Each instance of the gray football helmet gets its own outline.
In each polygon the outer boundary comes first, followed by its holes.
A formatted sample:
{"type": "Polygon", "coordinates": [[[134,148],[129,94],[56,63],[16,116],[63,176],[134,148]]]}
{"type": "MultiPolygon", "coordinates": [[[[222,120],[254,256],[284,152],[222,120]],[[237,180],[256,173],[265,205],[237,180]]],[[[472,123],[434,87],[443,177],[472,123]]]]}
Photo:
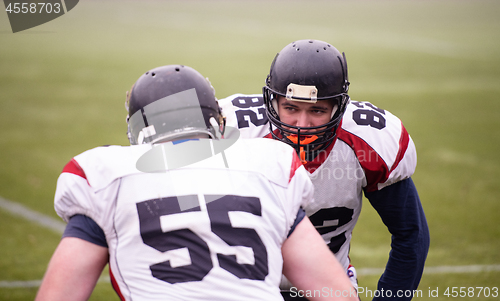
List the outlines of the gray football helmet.
{"type": "Polygon", "coordinates": [[[223,135],[225,127],[225,120],[216,99],[214,90],[209,81],[198,72],[192,68],[180,65],[167,65],[149,70],[138,79],[127,94],[126,107],[128,111],[127,119],[129,140],[132,145],[147,143],[154,143],[179,139],[201,135],[207,135],[215,140],[223,135]]]}

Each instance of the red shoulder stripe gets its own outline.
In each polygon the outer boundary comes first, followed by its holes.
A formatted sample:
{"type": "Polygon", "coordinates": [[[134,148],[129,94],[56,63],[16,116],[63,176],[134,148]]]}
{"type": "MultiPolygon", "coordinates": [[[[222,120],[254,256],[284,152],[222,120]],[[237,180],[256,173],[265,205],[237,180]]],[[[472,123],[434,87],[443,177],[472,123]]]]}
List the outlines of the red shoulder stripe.
{"type": "Polygon", "coordinates": [[[67,163],[63,169],[62,173],[71,173],[81,177],[85,179],[87,179],[85,173],[81,167],[75,159],[73,158],[72,160],[67,163]]]}
{"type": "Polygon", "coordinates": [[[359,162],[365,173],[367,180],[366,192],[374,191],[378,190],[377,185],[386,181],[390,173],[387,165],[380,155],[365,141],[357,136],[350,133],[341,128],[338,133],[338,138],[348,144],[355,152],[359,162]]]}
{"type": "Polygon", "coordinates": [[[289,184],[295,174],[296,170],[302,166],[301,160],[300,159],[295,151],[294,150],[293,155],[291,167],[289,181],[288,180],[289,184]]]}
{"type": "Polygon", "coordinates": [[[409,134],[401,122],[402,131],[399,143],[399,150],[396,159],[391,168],[390,172],[392,172],[399,164],[403,158],[406,151],[408,147],[409,141],[409,134]]]}

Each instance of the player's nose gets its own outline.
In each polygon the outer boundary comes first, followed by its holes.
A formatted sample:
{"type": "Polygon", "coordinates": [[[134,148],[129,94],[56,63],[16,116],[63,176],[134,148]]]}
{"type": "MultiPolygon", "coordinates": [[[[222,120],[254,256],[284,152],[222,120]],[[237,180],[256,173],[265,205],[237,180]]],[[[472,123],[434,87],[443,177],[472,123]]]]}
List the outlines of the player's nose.
{"type": "Polygon", "coordinates": [[[308,115],[306,112],[301,112],[297,117],[295,126],[302,127],[308,127],[312,126],[310,117],[308,115]]]}

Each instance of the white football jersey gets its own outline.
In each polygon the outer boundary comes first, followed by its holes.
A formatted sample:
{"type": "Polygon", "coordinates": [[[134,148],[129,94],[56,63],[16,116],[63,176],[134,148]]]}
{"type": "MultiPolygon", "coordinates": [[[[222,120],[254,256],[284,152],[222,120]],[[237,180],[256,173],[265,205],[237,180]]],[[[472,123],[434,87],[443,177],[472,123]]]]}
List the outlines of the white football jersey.
{"type": "MultiPolygon", "coordinates": [[[[361,211],[363,191],[375,191],[401,180],[408,178],[413,174],[416,167],[416,150],[413,142],[399,119],[389,112],[376,107],[368,102],[350,101],[338,130],[336,140],[328,148],[312,161],[304,164],[315,188],[314,196],[315,202],[304,208],[307,214],[332,251],[347,271],[350,261],[348,256],[352,232],[361,211]]],[[[236,94],[218,101],[227,120],[227,125],[238,128],[241,138],[249,138],[269,136],[270,130],[263,99],[261,94],[246,95],[236,94]]]]}
{"type": "MultiPolygon", "coordinates": [[[[313,186],[294,150],[279,142],[268,139],[240,140],[221,153],[187,166],[161,172],[148,173],[137,170],[137,161],[155,146],[149,145],[98,147],[76,156],[67,164],[58,180],[55,201],[56,212],[66,221],[75,214],[83,214],[93,219],[104,231],[108,245],[110,257],[109,262],[112,281],[122,300],[282,300],[278,286],[281,278],[282,262],[281,247],[295,220],[300,207],[310,206],[313,195],[313,186]]],[[[196,149],[196,140],[181,143],[192,143],[196,149]]]]}

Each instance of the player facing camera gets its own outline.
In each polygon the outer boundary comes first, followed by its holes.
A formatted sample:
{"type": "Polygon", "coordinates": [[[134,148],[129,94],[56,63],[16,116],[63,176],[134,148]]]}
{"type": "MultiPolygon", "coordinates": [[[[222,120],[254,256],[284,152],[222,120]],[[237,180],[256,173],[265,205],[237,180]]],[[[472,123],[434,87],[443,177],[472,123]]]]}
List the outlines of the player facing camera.
{"type": "Polygon", "coordinates": [[[349,85],[345,55],[340,53],[336,48],[325,42],[314,40],[300,40],[285,46],[275,57],[270,69],[263,92],[267,115],[270,121],[270,131],[273,137],[294,147],[300,155],[303,162],[310,161],[317,156],[318,151],[326,149],[335,138],[335,134],[349,101],[349,97],[347,93],[349,85]]]}
{"type": "MultiPolygon", "coordinates": [[[[324,242],[340,261],[353,286],[357,287],[356,272],[350,261],[349,254],[352,232],[360,214],[364,195],[380,216],[391,235],[391,250],[386,268],[379,281],[377,289],[392,290],[416,290],[421,278],[429,246],[429,230],[417,190],[411,178],[415,170],[417,160],[415,144],[399,118],[391,113],[368,102],[351,100],[347,93],[349,85],[345,56],[328,43],[315,40],[301,40],[288,44],[275,56],[262,94],[248,95],[237,93],[219,101],[229,125],[237,125],[241,136],[247,138],[263,137],[284,142],[295,148],[315,188],[314,197],[315,205],[304,208],[311,221],[323,238],[324,242]],[[251,123],[246,122],[247,115],[251,123]]],[[[291,286],[283,282],[281,286],[284,298],[294,297],[290,290],[291,286]]]]}
{"type": "Polygon", "coordinates": [[[215,96],[215,92],[210,82],[194,69],[183,65],[169,65],[152,69],[141,76],[127,93],[127,99],[125,105],[128,111],[127,119],[129,140],[132,145],[147,143],[156,143],[192,137],[208,137],[215,139],[222,137],[225,127],[225,122],[215,96]]]}

